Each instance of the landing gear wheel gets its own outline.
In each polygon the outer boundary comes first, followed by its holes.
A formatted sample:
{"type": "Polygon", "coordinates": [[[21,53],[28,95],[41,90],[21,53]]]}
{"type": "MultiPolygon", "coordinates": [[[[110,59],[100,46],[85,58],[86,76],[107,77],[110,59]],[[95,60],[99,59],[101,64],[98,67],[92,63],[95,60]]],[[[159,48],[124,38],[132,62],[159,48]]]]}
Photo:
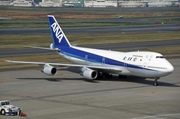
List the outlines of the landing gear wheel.
{"type": "Polygon", "coordinates": [[[108,79],[113,77],[112,74],[107,73],[103,73],[103,77],[108,79]]]}
{"type": "Polygon", "coordinates": [[[6,115],[4,114],[6,113],[4,109],[2,109],[1,112],[2,115],[6,115]]]}
{"type": "Polygon", "coordinates": [[[155,78],[155,81],[153,85],[156,86],[160,85],[159,84],[158,81],[159,78],[155,78]]]}
{"type": "Polygon", "coordinates": [[[155,83],[152,85],[157,86],[160,84],[158,82],[153,82],[155,83]]]}
{"type": "Polygon", "coordinates": [[[117,76],[121,79],[121,78],[126,79],[128,77],[125,75],[121,75],[117,76]]]}

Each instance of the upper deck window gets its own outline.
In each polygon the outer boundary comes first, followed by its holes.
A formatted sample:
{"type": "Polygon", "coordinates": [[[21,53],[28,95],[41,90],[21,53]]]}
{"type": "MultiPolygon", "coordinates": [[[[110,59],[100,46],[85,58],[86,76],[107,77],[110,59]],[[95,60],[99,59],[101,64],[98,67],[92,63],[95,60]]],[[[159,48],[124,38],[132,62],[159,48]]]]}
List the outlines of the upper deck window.
{"type": "Polygon", "coordinates": [[[156,56],[156,58],[165,58],[162,56],[156,56]]]}

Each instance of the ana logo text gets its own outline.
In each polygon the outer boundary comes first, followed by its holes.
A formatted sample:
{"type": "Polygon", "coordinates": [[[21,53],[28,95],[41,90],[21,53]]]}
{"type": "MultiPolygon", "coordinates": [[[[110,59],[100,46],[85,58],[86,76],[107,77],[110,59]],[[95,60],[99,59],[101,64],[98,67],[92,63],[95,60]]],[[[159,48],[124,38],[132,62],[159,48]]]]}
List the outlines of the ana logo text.
{"type": "Polygon", "coordinates": [[[59,43],[60,43],[63,37],[63,36],[62,32],[61,32],[59,27],[57,23],[55,21],[51,26],[53,30],[53,32],[54,32],[56,37],[57,37],[58,40],[59,38],[59,43]]]}

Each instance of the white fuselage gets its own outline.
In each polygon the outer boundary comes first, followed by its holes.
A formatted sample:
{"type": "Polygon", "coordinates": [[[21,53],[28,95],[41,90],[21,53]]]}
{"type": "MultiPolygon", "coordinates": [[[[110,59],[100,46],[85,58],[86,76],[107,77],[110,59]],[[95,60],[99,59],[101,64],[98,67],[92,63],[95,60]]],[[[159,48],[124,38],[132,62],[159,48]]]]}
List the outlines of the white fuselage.
{"type": "MultiPolygon", "coordinates": [[[[153,52],[138,51],[132,52],[120,52],[108,50],[103,50],[87,48],[72,46],[73,49],[75,49],[88,52],[87,55],[84,56],[84,59],[66,55],[67,54],[60,54],[70,61],[76,64],[97,65],[117,66],[121,68],[123,70],[117,74],[123,75],[130,75],[144,77],[150,77],[152,78],[165,76],[171,73],[174,69],[172,65],[159,53],[153,52]],[[101,61],[95,62],[93,61],[97,59],[90,58],[88,53],[97,55],[102,57],[101,61]],[[112,62],[108,62],[110,61],[106,60],[107,58],[115,60],[112,62]],[[118,63],[120,62],[124,64],[119,65],[118,63]],[[117,61],[117,65],[116,63],[115,61],[117,61]]],[[[110,72],[116,74],[118,73],[116,72],[110,72]]]]}

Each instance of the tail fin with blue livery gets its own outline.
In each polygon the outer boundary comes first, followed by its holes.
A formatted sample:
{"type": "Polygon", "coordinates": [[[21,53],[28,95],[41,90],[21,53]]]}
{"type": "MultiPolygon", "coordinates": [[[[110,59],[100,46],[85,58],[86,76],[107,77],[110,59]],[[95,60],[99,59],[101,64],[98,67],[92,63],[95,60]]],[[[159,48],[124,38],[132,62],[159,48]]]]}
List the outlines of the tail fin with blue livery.
{"type": "Polygon", "coordinates": [[[67,38],[61,28],[53,15],[48,15],[48,19],[51,33],[52,37],[53,45],[54,48],[59,48],[63,46],[66,47],[71,47],[71,46],[67,38]]]}

